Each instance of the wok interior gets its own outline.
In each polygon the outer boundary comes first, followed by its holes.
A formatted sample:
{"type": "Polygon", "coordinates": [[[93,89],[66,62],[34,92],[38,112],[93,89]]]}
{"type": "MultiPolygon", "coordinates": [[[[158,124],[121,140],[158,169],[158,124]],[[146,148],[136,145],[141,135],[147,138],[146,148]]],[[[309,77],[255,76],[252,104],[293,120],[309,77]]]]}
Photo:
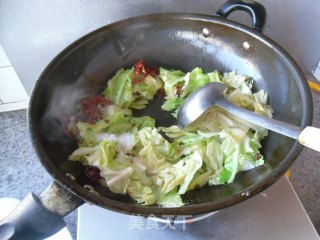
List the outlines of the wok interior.
{"type": "MultiPolygon", "coordinates": [[[[192,18],[172,18],[159,15],[155,17],[146,17],[116,24],[99,30],[78,41],[57,57],[48,67],[42,75],[33,95],[31,113],[32,119],[31,126],[36,142],[36,147],[42,154],[41,160],[55,178],[60,174],[70,173],[75,176],[79,185],[94,184],[82,176],[83,171],[80,163],[67,161],[68,157],[76,147],[76,141],[64,134],[64,126],[67,118],[76,112],[77,103],[81,98],[99,93],[106,86],[106,82],[120,67],[131,67],[137,60],[144,59],[147,65],[160,66],[188,71],[198,66],[207,71],[218,69],[221,73],[234,70],[239,74],[247,74],[255,79],[255,89],[265,89],[269,95],[269,100],[274,112],[274,118],[296,125],[300,125],[305,114],[302,107],[303,100],[297,78],[288,64],[271,46],[248,34],[231,27],[217,23],[221,20],[214,20],[210,23],[192,18]],[[209,37],[203,37],[202,32],[203,28],[209,29],[211,33],[209,37]],[[247,51],[243,46],[243,42],[248,42],[251,47],[247,51]]],[[[182,197],[188,206],[200,203],[208,203],[213,204],[229,199],[252,186],[256,186],[276,171],[283,173],[293,160],[289,152],[293,147],[295,141],[269,131],[269,135],[263,143],[262,152],[266,160],[265,165],[249,171],[238,174],[233,184],[221,186],[205,187],[189,192],[182,197]]],[[[160,108],[157,102],[146,110],[146,114],[152,113],[161,124],[174,124],[174,120],[160,108]]],[[[96,185],[95,189],[105,198],[122,202],[135,204],[129,197],[111,193],[107,188],[96,185]]],[[[66,177],[59,180],[67,184],[72,181],[66,177]]]]}

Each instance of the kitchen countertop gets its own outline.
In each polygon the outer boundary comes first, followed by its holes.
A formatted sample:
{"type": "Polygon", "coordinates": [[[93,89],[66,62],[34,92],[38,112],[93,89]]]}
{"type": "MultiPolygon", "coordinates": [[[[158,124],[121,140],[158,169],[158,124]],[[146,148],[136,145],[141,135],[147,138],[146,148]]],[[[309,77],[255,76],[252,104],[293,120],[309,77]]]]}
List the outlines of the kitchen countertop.
{"type": "MultiPolygon", "coordinates": [[[[27,110],[17,110],[19,111],[4,112],[0,114],[0,184],[0,198],[6,197],[15,198],[21,200],[31,191],[39,196],[52,181],[51,177],[41,165],[33,148],[28,135],[27,122],[27,110]]],[[[68,228],[75,240],[76,238],[77,210],[65,217],[65,219],[68,228]]]]}
{"type": "MultiPolygon", "coordinates": [[[[4,113],[0,113],[0,169],[0,197],[11,197],[21,199],[31,190],[38,195],[49,185],[52,179],[40,164],[29,140],[26,117],[26,110],[21,110],[4,113]]],[[[291,168],[291,175],[290,179],[301,201],[319,234],[320,231],[320,157],[319,153],[309,149],[304,148],[300,155],[291,168]]],[[[313,93],[314,107],[314,119],[313,126],[320,127],[320,93],[313,93]]],[[[76,238],[77,211],[74,211],[65,218],[68,227],[74,239],[76,238]]]]}
{"type": "MultiPolygon", "coordinates": [[[[320,153],[310,149],[304,148],[299,156],[291,168],[291,175],[290,180],[292,184],[308,214],[319,234],[320,232],[320,170],[320,153]]],[[[314,107],[313,120],[313,126],[320,128],[320,93],[313,91],[313,103],[314,107]]]]}

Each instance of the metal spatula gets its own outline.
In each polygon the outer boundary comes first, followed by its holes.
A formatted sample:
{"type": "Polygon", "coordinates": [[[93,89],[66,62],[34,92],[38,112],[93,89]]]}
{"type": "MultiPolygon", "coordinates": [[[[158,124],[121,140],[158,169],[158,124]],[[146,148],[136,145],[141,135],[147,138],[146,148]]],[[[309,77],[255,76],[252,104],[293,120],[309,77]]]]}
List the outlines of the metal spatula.
{"type": "Polygon", "coordinates": [[[187,98],[183,105],[179,108],[177,116],[179,126],[183,128],[189,125],[201,116],[208,109],[213,106],[218,106],[240,118],[278,133],[285,135],[291,138],[296,139],[303,145],[320,152],[320,129],[314,127],[308,126],[302,130],[300,127],[283,122],[260,115],[237,106],[226,99],[223,94],[226,88],[224,84],[220,83],[211,83],[198,89],[187,97],[187,98]]]}

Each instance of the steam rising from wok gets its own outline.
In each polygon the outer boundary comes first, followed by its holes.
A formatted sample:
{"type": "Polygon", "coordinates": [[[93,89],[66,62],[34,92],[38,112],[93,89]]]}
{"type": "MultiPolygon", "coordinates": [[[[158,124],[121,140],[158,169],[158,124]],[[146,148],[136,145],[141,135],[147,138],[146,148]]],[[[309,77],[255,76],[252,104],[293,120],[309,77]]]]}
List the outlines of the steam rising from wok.
{"type": "Polygon", "coordinates": [[[100,88],[96,84],[92,84],[91,80],[85,73],[80,76],[78,80],[70,84],[62,85],[62,84],[55,87],[51,97],[49,105],[46,112],[45,112],[41,121],[41,127],[44,134],[51,134],[46,138],[50,141],[59,142],[66,142],[70,141],[70,138],[65,130],[71,116],[75,114],[79,109],[81,100],[90,96],[96,95],[100,88]],[[52,131],[53,128],[56,131],[52,131]]]}

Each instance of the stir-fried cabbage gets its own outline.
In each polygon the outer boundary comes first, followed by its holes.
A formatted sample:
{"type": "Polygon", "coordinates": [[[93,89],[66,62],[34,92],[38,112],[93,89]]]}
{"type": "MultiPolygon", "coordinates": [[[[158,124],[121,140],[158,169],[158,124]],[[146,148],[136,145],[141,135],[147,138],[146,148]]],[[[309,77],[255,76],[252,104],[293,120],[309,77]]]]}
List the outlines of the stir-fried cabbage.
{"type": "Polygon", "coordinates": [[[175,125],[168,127],[155,126],[155,120],[148,116],[140,117],[134,117],[130,109],[142,109],[163,88],[165,101],[161,108],[166,111],[175,111],[193,91],[211,82],[220,82],[228,86],[224,96],[230,101],[242,107],[261,115],[272,117],[272,109],[267,103],[267,94],[262,90],[252,93],[253,80],[249,77],[232,72],[222,75],[217,71],[206,73],[200,68],[195,68],[191,72],[185,73],[179,70],[171,70],[160,68],[158,74],[149,74],[144,66],[140,65],[141,73],[134,68],[126,70],[121,68],[109,82],[102,95],[113,103],[96,103],[94,112],[99,118],[96,122],[76,121],[72,120],[73,126],[67,125],[78,140],[78,148],[70,155],[69,160],[74,161],[80,161],[83,165],[96,167],[99,171],[101,179],[112,192],[120,194],[127,194],[138,203],[147,205],[156,204],[167,207],[175,207],[184,205],[181,196],[190,190],[207,185],[229,184],[233,182],[238,172],[252,169],[263,164],[264,160],[259,151],[261,147],[260,141],[267,136],[267,130],[238,118],[217,107],[212,108],[194,123],[186,128],[182,129],[175,125]]]}

